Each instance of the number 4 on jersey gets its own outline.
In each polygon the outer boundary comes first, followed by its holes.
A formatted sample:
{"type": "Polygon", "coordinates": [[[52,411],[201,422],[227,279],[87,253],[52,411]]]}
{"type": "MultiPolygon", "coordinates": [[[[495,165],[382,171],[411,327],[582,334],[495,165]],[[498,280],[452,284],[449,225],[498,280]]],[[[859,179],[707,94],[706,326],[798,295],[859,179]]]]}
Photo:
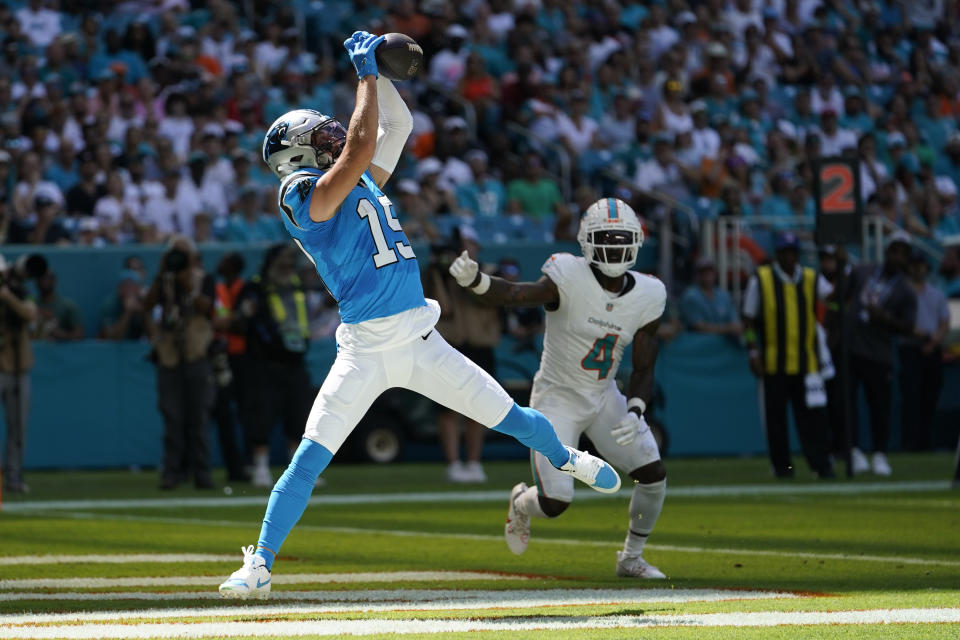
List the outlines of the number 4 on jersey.
{"type": "Polygon", "coordinates": [[[614,348],[617,342],[619,336],[614,334],[607,334],[605,337],[596,339],[590,351],[581,361],[581,365],[584,370],[594,370],[598,371],[598,381],[606,378],[613,364],[613,360],[614,348]]]}

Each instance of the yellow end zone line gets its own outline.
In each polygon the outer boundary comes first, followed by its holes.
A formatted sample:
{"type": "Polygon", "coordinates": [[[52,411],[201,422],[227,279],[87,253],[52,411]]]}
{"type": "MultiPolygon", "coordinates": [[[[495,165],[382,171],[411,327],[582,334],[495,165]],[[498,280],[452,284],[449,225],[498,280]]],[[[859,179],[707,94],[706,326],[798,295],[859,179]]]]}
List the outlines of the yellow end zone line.
{"type": "MultiPolygon", "coordinates": [[[[925,566],[960,567],[960,560],[949,560],[912,557],[820,552],[807,552],[788,550],[744,549],[673,545],[649,543],[644,548],[655,551],[742,556],[773,556],[785,558],[869,562],[925,566]]],[[[494,535],[394,530],[297,524],[297,530],[356,535],[378,535],[394,537],[433,538],[494,542],[503,542],[503,537],[494,535]]],[[[165,524],[183,524],[213,527],[254,528],[251,524],[228,520],[212,520],[200,519],[59,511],[55,511],[42,515],[80,519],[146,522],[165,524]]],[[[621,542],[581,539],[537,537],[533,544],[542,544],[568,546],[589,546],[616,549],[622,546],[621,542]]]]}

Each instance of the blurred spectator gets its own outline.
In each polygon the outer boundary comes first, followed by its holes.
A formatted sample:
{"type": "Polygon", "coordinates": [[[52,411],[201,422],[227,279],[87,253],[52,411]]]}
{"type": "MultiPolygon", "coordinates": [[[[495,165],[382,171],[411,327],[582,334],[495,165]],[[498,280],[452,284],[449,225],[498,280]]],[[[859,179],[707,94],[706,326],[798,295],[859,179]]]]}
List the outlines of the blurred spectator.
{"type": "Polygon", "coordinates": [[[700,333],[707,333],[739,337],[742,331],[737,312],[730,295],[724,290],[717,287],[717,276],[715,263],[710,258],[700,258],[696,264],[696,284],[689,286],[684,292],[680,301],[680,315],[688,329],[700,333]]]}
{"type": "Polygon", "coordinates": [[[821,123],[819,134],[821,146],[820,153],[824,156],[838,156],[848,149],[857,147],[856,134],[849,130],[839,128],[838,124],[837,111],[830,107],[820,113],[821,123]]]}
{"type": "Polygon", "coordinates": [[[488,155],[481,150],[470,150],[465,157],[471,171],[471,180],[463,184],[458,185],[456,189],[457,202],[461,210],[469,214],[488,218],[502,215],[505,211],[507,198],[506,191],[501,181],[488,172],[488,155]]]}
{"type": "Polygon", "coordinates": [[[46,3],[42,0],[29,0],[27,5],[17,10],[15,16],[19,23],[21,32],[27,37],[33,46],[40,48],[50,45],[61,32],[61,17],[58,12],[45,7],[46,3]]]}
{"type": "Polygon", "coordinates": [[[181,229],[179,204],[177,195],[180,182],[180,174],[174,170],[167,170],[164,175],[162,181],[163,192],[148,199],[144,208],[140,225],[137,232],[142,235],[146,232],[147,227],[151,227],[161,239],[181,229]]]}
{"type": "Polygon", "coordinates": [[[141,290],[143,279],[142,273],[125,267],[121,272],[114,292],[102,303],[100,315],[101,319],[100,337],[109,340],[139,340],[145,336],[145,326],[144,309],[141,297],[141,290]]]}
{"type": "Polygon", "coordinates": [[[296,271],[297,249],[289,244],[276,244],[266,252],[259,274],[251,279],[240,293],[236,305],[239,310],[238,326],[246,337],[251,385],[260,391],[252,400],[247,436],[253,461],[252,484],[258,487],[271,487],[273,483],[269,468],[269,447],[270,435],[277,421],[281,421],[291,457],[299,443],[314,394],[306,364],[306,356],[310,333],[305,291],[296,271]]]}
{"type": "Polygon", "coordinates": [[[13,204],[16,215],[20,218],[25,218],[35,212],[36,199],[41,198],[48,202],[61,206],[64,201],[63,195],[57,185],[47,180],[42,179],[42,170],[40,158],[36,152],[30,151],[21,156],[18,175],[19,179],[13,192],[13,204]]]}
{"type": "Polygon", "coordinates": [[[119,171],[113,171],[107,177],[105,194],[97,200],[93,210],[93,214],[99,224],[99,232],[113,244],[129,240],[133,237],[134,221],[139,212],[125,196],[125,187],[123,177],[119,171]]]}
{"type": "Polygon", "coordinates": [[[160,489],[172,489],[192,475],[196,488],[207,489],[214,487],[210,471],[209,412],[213,399],[211,369],[208,352],[213,335],[211,318],[214,296],[214,283],[212,277],[204,273],[194,243],[184,236],[174,236],[162,257],[158,272],[144,299],[148,330],[153,346],[157,369],[157,387],[158,405],[164,420],[164,449],[160,489]]]}
{"type": "MultiPolygon", "coordinates": [[[[476,302],[470,293],[458,286],[447,270],[460,251],[467,251],[474,259],[479,252],[476,234],[470,227],[458,227],[452,234],[448,244],[431,247],[431,262],[423,271],[424,294],[437,300],[441,309],[441,318],[436,327],[437,331],[453,346],[494,377],[496,366],[494,349],[499,342],[501,335],[497,308],[476,302]]],[[[484,483],[487,478],[482,466],[481,457],[486,427],[464,417],[463,439],[465,446],[466,462],[461,461],[459,424],[461,415],[444,407],[437,407],[437,427],[447,464],[446,480],[455,483],[484,483]]]]}
{"type": "Polygon", "coordinates": [[[468,146],[468,129],[466,121],[457,115],[446,119],[443,124],[443,136],[438,142],[437,147],[438,153],[443,162],[443,168],[437,182],[446,190],[453,191],[458,186],[469,182],[472,177],[470,168],[463,158],[468,146]]]}
{"type": "Polygon", "coordinates": [[[249,419],[249,401],[256,393],[256,388],[251,386],[249,366],[246,356],[246,337],[234,330],[237,324],[236,316],[240,293],[245,285],[242,275],[245,268],[245,261],[239,253],[231,252],[224,255],[217,264],[217,273],[221,279],[215,286],[214,318],[215,338],[212,344],[212,361],[215,384],[215,397],[212,414],[217,427],[219,442],[227,473],[227,480],[231,482],[249,482],[249,476],[246,472],[237,433],[238,422],[249,419]]]}
{"type": "Polygon", "coordinates": [[[903,231],[891,235],[885,250],[885,262],[881,265],[862,265],[852,271],[847,283],[848,289],[845,294],[850,301],[846,320],[850,383],[849,411],[852,421],[853,444],[852,461],[855,474],[871,470],[878,475],[890,475],[892,471],[886,456],[889,434],[894,337],[913,334],[917,311],[917,297],[904,275],[911,250],[911,238],[903,231]],[[859,447],[859,422],[857,416],[857,396],[859,385],[863,386],[870,415],[873,451],[872,466],[859,447]]]}
{"type": "Polygon", "coordinates": [[[934,416],[936,411],[943,382],[943,355],[942,346],[950,326],[950,314],[945,296],[939,289],[928,283],[929,267],[926,257],[920,250],[913,250],[907,270],[909,282],[916,295],[917,311],[912,333],[901,342],[899,347],[902,433],[904,448],[913,451],[924,451],[929,449],[934,416]]]}
{"type": "Polygon", "coordinates": [[[468,52],[463,46],[468,36],[468,32],[461,24],[452,24],[445,29],[446,47],[434,54],[429,63],[429,74],[430,80],[448,89],[452,89],[456,87],[466,72],[466,63],[468,52]]]}
{"type": "Polygon", "coordinates": [[[58,294],[56,290],[57,277],[52,269],[48,269],[44,275],[37,278],[38,297],[36,301],[37,315],[33,332],[35,339],[57,341],[62,341],[82,339],[84,335],[83,322],[79,308],[74,301],[58,294]]]}
{"type": "Polygon", "coordinates": [[[78,181],[66,192],[66,213],[71,216],[89,216],[93,214],[97,201],[103,194],[103,188],[96,182],[97,166],[93,151],[85,150],[79,154],[78,181]]]}
{"type": "Polygon", "coordinates": [[[33,209],[25,217],[12,222],[9,231],[8,242],[12,243],[33,244],[67,244],[70,239],[69,234],[58,216],[59,208],[58,202],[45,192],[38,192],[35,197],[33,209]]]}

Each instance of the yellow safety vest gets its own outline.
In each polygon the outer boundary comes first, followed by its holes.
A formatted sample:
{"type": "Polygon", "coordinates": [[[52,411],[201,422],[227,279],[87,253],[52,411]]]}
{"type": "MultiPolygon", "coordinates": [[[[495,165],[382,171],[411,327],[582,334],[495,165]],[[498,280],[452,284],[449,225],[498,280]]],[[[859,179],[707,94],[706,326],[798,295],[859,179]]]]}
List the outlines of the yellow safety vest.
{"type": "Polygon", "coordinates": [[[763,351],[764,369],[767,374],[783,374],[792,375],[813,373],[819,370],[816,335],[816,273],[812,268],[803,267],[800,282],[785,281],[779,277],[771,266],[765,265],[757,268],[757,276],[761,301],[758,337],[763,351]]]}
{"type": "Polygon", "coordinates": [[[268,304],[273,318],[279,330],[281,338],[289,351],[300,352],[305,350],[306,342],[310,336],[309,324],[305,292],[301,287],[299,278],[294,277],[291,283],[295,288],[292,293],[295,318],[295,327],[288,315],[288,311],[283,298],[274,286],[264,284],[268,304]]]}

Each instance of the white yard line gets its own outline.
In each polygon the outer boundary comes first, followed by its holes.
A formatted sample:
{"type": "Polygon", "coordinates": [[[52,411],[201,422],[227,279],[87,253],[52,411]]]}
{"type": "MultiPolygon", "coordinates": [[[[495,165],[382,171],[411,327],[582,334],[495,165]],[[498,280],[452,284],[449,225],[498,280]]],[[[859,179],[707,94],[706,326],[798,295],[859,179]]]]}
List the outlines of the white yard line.
{"type": "MultiPolygon", "coordinates": [[[[277,574],[274,578],[275,585],[374,582],[392,583],[397,582],[428,581],[432,582],[528,580],[530,576],[487,572],[455,571],[397,571],[393,572],[310,573],[277,574]]],[[[224,576],[211,576],[116,577],[112,578],[99,577],[16,579],[0,580],[0,590],[43,589],[102,589],[127,587],[196,586],[217,584],[224,576]]]]}
{"type": "Polygon", "coordinates": [[[0,566],[21,565],[76,564],[118,564],[141,563],[206,563],[236,561],[238,555],[214,554],[200,554],[186,553],[180,554],[164,553],[154,554],[71,554],[32,555],[0,557],[0,566]]]}
{"type": "MultiPolygon", "coordinates": [[[[671,545],[650,543],[644,548],[657,551],[742,556],[775,556],[784,558],[846,561],[950,567],[960,567],[960,560],[928,559],[928,558],[820,552],[806,552],[786,550],[742,549],[671,545]]],[[[298,524],[297,530],[354,535],[376,535],[400,537],[451,539],[500,543],[504,540],[501,535],[451,533],[347,527],[325,526],[298,524]]],[[[61,516],[80,519],[112,520],[205,526],[241,527],[249,528],[250,524],[227,520],[209,520],[152,516],[61,512],[61,516]]],[[[564,546],[618,548],[622,546],[622,542],[602,541],[586,539],[552,538],[535,538],[532,543],[564,546]]]]}
{"type": "Polygon", "coordinates": [[[878,610],[819,612],[766,612],[605,617],[572,616],[565,618],[535,618],[521,622],[513,620],[341,620],[295,621],[176,623],[150,623],[135,625],[115,624],[39,627],[0,627],[4,638],[131,638],[176,637],[188,638],[255,636],[292,637],[309,634],[327,636],[391,634],[470,632],[488,631],[495,632],[533,630],[615,629],[632,629],[658,627],[760,627],[793,625],[960,623],[960,609],[882,609],[878,610]]]}
{"type": "MultiPolygon", "coordinates": [[[[248,616],[391,611],[526,608],[579,605],[636,605],[656,603],[681,603],[798,598],[796,594],[765,591],[718,590],[706,589],[551,589],[547,590],[462,591],[436,590],[393,590],[286,592],[273,592],[270,597],[295,596],[299,599],[334,603],[353,602],[360,603],[352,605],[332,604],[270,605],[242,603],[232,607],[192,607],[188,608],[46,614],[28,614],[0,615],[0,625],[66,623],[119,620],[179,618],[205,616],[248,616]]],[[[206,599],[220,598],[218,594],[209,591],[198,594],[181,594],[181,597],[192,599],[198,595],[206,599]]],[[[95,595],[102,600],[114,600],[117,594],[105,593],[95,595]]]]}
{"type": "MultiPolygon", "coordinates": [[[[911,481],[907,482],[839,483],[835,484],[773,484],[675,487],[668,490],[669,498],[793,495],[854,495],[880,493],[937,491],[950,488],[949,481],[911,481]]],[[[269,495],[228,497],[79,500],[61,500],[8,502],[2,505],[3,511],[12,513],[35,510],[176,508],[266,505],[269,495]]],[[[506,500],[510,492],[503,490],[461,491],[336,495],[314,495],[309,502],[314,505],[345,505],[413,503],[486,502],[506,500]]],[[[633,491],[624,489],[617,494],[604,494],[588,490],[578,490],[575,497],[578,501],[598,499],[629,498],[633,491]]]]}

